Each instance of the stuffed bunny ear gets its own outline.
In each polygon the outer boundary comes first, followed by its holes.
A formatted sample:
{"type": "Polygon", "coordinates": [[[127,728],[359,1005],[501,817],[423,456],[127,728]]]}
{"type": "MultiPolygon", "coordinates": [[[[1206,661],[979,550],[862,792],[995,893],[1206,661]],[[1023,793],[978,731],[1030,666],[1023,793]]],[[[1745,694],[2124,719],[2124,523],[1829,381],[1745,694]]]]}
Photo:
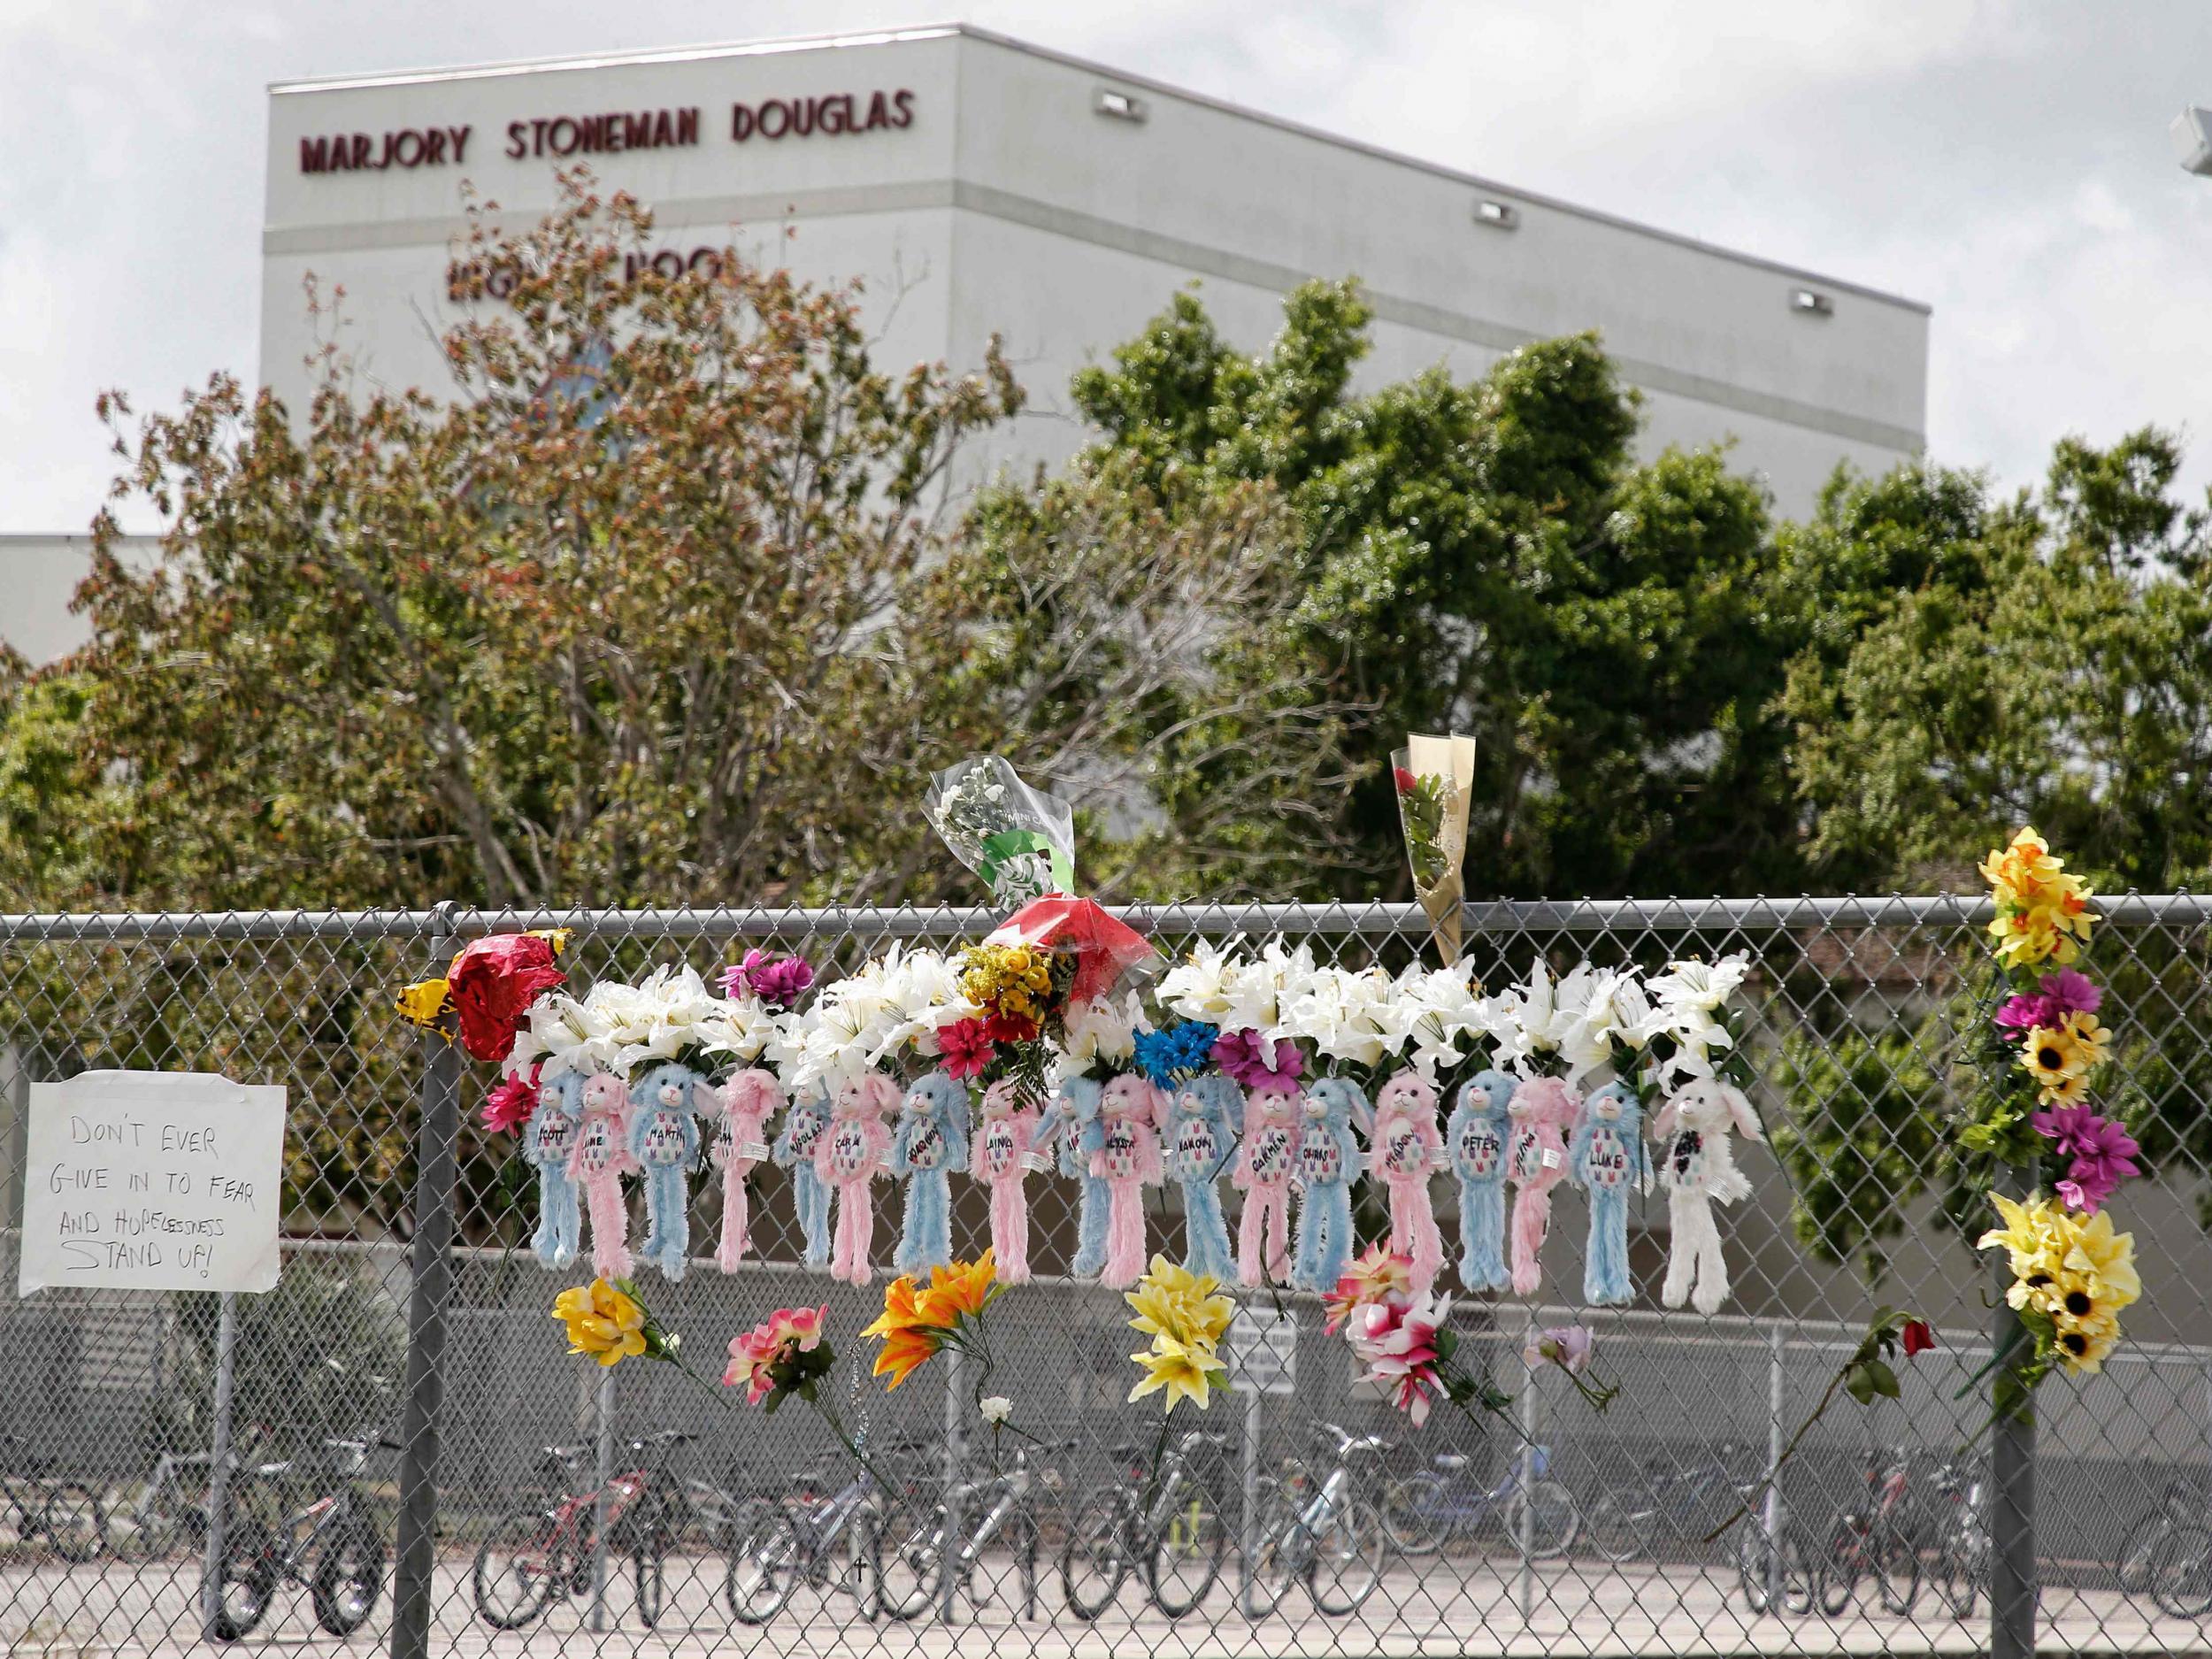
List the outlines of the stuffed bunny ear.
{"type": "Polygon", "coordinates": [[[1751,1141],[1763,1142],[1763,1130],[1754,1107],[1744,1091],[1732,1085],[1722,1084],[1717,1087],[1722,1098],[1727,1107],[1738,1133],[1751,1141]]]}
{"type": "Polygon", "coordinates": [[[781,1102],[781,1087],[771,1074],[758,1068],[750,1068],[738,1072],[726,1084],[724,1093],[726,1110],[733,1115],[740,1111],[770,1111],[781,1102]]]}
{"type": "Polygon", "coordinates": [[[1663,1141],[1671,1138],[1675,1132],[1679,1115],[1678,1099],[1671,1097],[1663,1106],[1652,1120],[1651,1130],[1654,1138],[1663,1141]]]}
{"type": "Polygon", "coordinates": [[[902,1097],[895,1081],[883,1072],[869,1072],[864,1079],[864,1087],[865,1095],[879,1113],[887,1115],[898,1110],[902,1097]]]}

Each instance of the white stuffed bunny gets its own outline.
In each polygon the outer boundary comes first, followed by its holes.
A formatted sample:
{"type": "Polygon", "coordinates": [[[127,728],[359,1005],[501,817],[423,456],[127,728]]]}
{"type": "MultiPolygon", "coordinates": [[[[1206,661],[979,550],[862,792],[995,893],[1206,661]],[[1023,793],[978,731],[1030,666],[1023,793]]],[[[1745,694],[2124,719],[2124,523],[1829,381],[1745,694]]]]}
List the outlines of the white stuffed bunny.
{"type": "Polygon", "coordinates": [[[1653,1137],[1663,1146],[1656,1172],[1669,1196],[1672,1233],[1669,1263],[1660,1296],[1666,1308],[1679,1308],[1686,1302],[1708,1316],[1720,1310],[1729,1293],[1728,1273],[1712,1206],[1736,1202],[1750,1194],[1750,1181],[1735,1164],[1730,1136],[1732,1130],[1753,1141],[1763,1141],[1762,1127],[1747,1097],[1740,1089],[1712,1079],[1699,1079],[1673,1094],[1653,1120],[1653,1137]]]}

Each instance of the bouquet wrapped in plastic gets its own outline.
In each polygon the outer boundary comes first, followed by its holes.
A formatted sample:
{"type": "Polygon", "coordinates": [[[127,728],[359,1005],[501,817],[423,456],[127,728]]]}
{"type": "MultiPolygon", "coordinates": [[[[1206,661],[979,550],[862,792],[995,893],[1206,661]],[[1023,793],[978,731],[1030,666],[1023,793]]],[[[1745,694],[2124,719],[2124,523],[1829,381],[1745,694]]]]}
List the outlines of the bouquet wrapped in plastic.
{"type": "Polygon", "coordinates": [[[1394,780],[1417,898],[1429,917],[1440,956],[1447,966],[1456,962],[1461,944],[1460,912],[1464,895],[1462,871],[1467,838],[1475,756],[1475,740],[1465,736],[1409,735],[1407,748],[1394,752],[1394,780]]]}

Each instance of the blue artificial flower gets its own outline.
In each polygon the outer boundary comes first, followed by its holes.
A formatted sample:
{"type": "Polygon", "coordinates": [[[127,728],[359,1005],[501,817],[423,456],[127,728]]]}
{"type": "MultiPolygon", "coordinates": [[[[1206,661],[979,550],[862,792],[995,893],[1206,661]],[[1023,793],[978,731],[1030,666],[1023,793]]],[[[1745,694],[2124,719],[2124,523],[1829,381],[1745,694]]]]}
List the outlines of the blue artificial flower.
{"type": "Polygon", "coordinates": [[[1184,1021],[1162,1030],[1138,1033],[1134,1040],[1134,1064],[1149,1081],[1164,1087],[1184,1082],[1211,1067],[1211,1049],[1219,1032],[1217,1026],[1205,1022],[1184,1021]]]}

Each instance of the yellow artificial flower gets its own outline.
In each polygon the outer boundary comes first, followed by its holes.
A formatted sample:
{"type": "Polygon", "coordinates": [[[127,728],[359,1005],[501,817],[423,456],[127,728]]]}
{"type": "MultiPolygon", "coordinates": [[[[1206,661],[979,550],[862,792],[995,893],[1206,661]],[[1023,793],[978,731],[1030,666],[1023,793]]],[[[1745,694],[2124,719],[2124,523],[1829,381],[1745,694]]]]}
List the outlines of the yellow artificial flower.
{"type": "Polygon", "coordinates": [[[1158,1391],[1165,1390],[1164,1409],[1171,1412],[1179,1398],[1189,1398],[1202,1411],[1210,1405],[1211,1390],[1225,1382],[1227,1373],[1212,1344],[1202,1341],[1184,1342],[1167,1335],[1156,1336],[1150,1347],[1130,1356],[1146,1373],[1127,1396],[1132,1402],[1158,1391]]]}
{"type": "Polygon", "coordinates": [[[572,935],[573,930],[569,928],[527,930],[527,935],[545,940],[550,947],[554,956],[557,959],[565,949],[572,935]]]}
{"type": "Polygon", "coordinates": [[[2078,1277],[2100,1306],[2116,1313],[2139,1300],[2143,1289],[2133,1257],[2132,1234],[2116,1232],[2109,1211],[2101,1210],[2093,1217],[2066,1217],[2067,1247],[2060,1265],[2066,1274],[2078,1277]]]}
{"type": "Polygon", "coordinates": [[[402,1016],[414,1025],[426,1028],[434,1025],[449,1005],[449,987],[447,979],[436,978],[411,984],[397,996],[397,1006],[402,1016]]]}
{"type": "Polygon", "coordinates": [[[2012,1306],[2019,1309],[2030,1298],[2029,1281],[2039,1276],[2053,1277],[2060,1265],[2069,1243],[2055,1218],[2062,1213],[2047,1200],[2037,1196],[2023,1203],[2000,1194],[1993,1194],[1993,1202],[2007,1225],[1985,1232],[1978,1241],[1977,1248],[2005,1248],[2008,1254],[2008,1267],[2016,1281],[2008,1295],[2012,1306]]]}
{"type": "Polygon", "coordinates": [[[571,1353],[593,1356],[603,1367],[611,1367],[624,1358],[645,1354],[648,1345],[646,1311],[637,1301],[605,1279],[595,1279],[588,1286],[572,1287],[557,1296],[552,1316],[566,1324],[571,1353]]]}
{"type": "Polygon", "coordinates": [[[1196,1274],[1161,1256],[1155,1256],[1148,1271],[1124,1297],[1138,1316],[1128,1323],[1141,1333],[1218,1346],[1235,1309],[1232,1299],[1219,1294],[1219,1283],[1210,1276],[1196,1274]]]}
{"type": "Polygon", "coordinates": [[[1979,867],[1990,884],[1999,913],[1988,926],[2001,961],[2008,969],[2030,967],[2046,961],[2062,966],[2077,959],[2098,916],[2087,908],[2093,891],[2078,877],[2063,871],[2062,861],[2052,856],[2042,838],[2031,827],[2020,830],[2008,847],[1991,852],[1979,867]]]}

